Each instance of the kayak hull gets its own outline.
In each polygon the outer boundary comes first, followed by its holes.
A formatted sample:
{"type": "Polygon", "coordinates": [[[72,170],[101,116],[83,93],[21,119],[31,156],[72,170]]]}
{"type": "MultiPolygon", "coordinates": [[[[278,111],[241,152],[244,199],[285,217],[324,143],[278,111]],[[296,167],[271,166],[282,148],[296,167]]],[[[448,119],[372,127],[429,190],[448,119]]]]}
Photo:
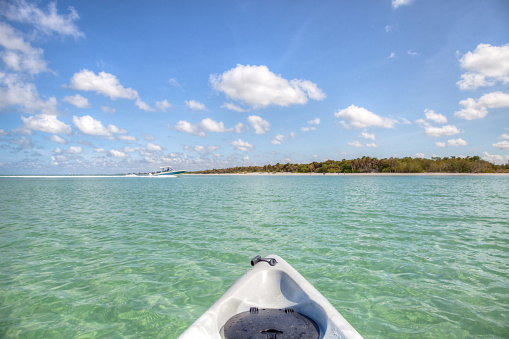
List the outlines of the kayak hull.
{"type": "Polygon", "coordinates": [[[222,328],[230,318],[242,312],[247,312],[253,307],[276,309],[290,308],[314,320],[320,329],[320,338],[362,338],[358,332],[354,329],[328,301],[328,300],[288,263],[278,256],[272,255],[266,257],[274,259],[278,262],[273,267],[263,260],[259,262],[247,272],[229,289],[199,318],[178,338],[184,339],[195,338],[222,338],[222,328]]]}

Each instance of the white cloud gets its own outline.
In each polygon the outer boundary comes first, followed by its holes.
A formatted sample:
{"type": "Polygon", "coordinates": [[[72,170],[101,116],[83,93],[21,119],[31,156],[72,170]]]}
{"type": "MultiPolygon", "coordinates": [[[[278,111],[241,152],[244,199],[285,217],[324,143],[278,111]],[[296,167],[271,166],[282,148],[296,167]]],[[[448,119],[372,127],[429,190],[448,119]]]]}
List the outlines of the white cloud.
{"type": "Polygon", "coordinates": [[[447,145],[450,146],[456,147],[459,146],[466,146],[467,144],[467,142],[461,138],[457,138],[459,139],[452,139],[447,141],[447,145]]]}
{"type": "Polygon", "coordinates": [[[243,133],[247,127],[246,125],[242,123],[238,123],[235,127],[234,129],[236,133],[243,133]]]}
{"type": "Polygon", "coordinates": [[[412,0],[392,0],[392,7],[395,9],[403,5],[407,5],[411,3],[412,0]]]}
{"type": "Polygon", "coordinates": [[[359,134],[359,137],[361,137],[365,139],[371,140],[375,140],[375,134],[371,134],[366,131],[368,130],[364,130],[363,132],[359,134]]]}
{"type": "Polygon", "coordinates": [[[106,150],[103,148],[96,148],[95,147],[94,152],[99,153],[106,153],[106,150]]]}
{"type": "Polygon", "coordinates": [[[498,91],[498,92],[487,93],[480,98],[477,102],[472,98],[468,98],[459,102],[460,106],[461,105],[465,107],[463,109],[454,113],[455,116],[468,120],[471,120],[483,118],[488,114],[488,108],[496,108],[509,107],[509,94],[498,91]]]}
{"type": "Polygon", "coordinates": [[[62,138],[57,135],[53,135],[51,138],[50,136],[50,140],[57,143],[62,144],[66,144],[67,142],[66,140],[62,138]]]}
{"type": "Polygon", "coordinates": [[[372,147],[374,148],[378,147],[375,143],[370,143],[365,145],[368,147],[372,147]]]}
{"type": "Polygon", "coordinates": [[[28,83],[24,83],[18,76],[10,74],[8,75],[4,73],[0,72],[0,109],[6,108],[12,106],[21,106],[25,113],[34,113],[38,112],[44,114],[52,114],[54,115],[58,113],[57,106],[57,101],[55,97],[51,97],[45,101],[40,98],[37,90],[34,84],[28,83]]]}
{"type": "Polygon", "coordinates": [[[128,132],[125,130],[120,130],[117,126],[109,124],[106,128],[102,123],[102,122],[95,119],[88,115],[80,117],[73,116],[73,122],[83,134],[100,136],[113,137],[114,134],[121,133],[123,134],[128,132]]]}
{"type": "Polygon", "coordinates": [[[271,141],[272,144],[279,145],[283,143],[284,141],[284,137],[285,139],[284,135],[278,134],[277,134],[275,138],[272,140],[271,141]]]}
{"type": "Polygon", "coordinates": [[[321,119],[320,118],[316,118],[314,119],[307,122],[307,123],[312,126],[304,127],[302,127],[300,131],[307,132],[311,130],[316,130],[317,128],[312,125],[319,125],[321,121],[321,119]]]}
{"type": "Polygon", "coordinates": [[[170,108],[172,107],[171,103],[170,103],[165,99],[165,100],[156,102],[156,106],[160,111],[165,112],[170,108]]]}
{"type": "Polygon", "coordinates": [[[497,138],[499,139],[509,139],[509,134],[502,134],[502,135],[497,138]]]}
{"type": "Polygon", "coordinates": [[[109,151],[109,154],[113,156],[113,157],[122,158],[129,156],[127,154],[123,152],[118,150],[113,149],[109,151]]]}
{"type": "Polygon", "coordinates": [[[83,151],[82,147],[78,146],[70,146],[68,150],[67,149],[66,153],[71,154],[81,154],[83,151]]]}
{"type": "Polygon", "coordinates": [[[191,101],[185,101],[186,105],[193,110],[205,110],[206,108],[204,104],[194,100],[189,100],[191,101]]]}
{"type": "Polygon", "coordinates": [[[150,152],[153,152],[162,151],[162,147],[159,145],[152,143],[147,143],[146,150],[150,152]]]}
{"type": "Polygon", "coordinates": [[[77,94],[73,96],[67,96],[62,99],[62,101],[67,102],[79,108],[85,108],[90,107],[90,104],[87,98],[85,98],[82,96],[78,94],[77,94]]]}
{"type": "Polygon", "coordinates": [[[495,147],[501,149],[509,149],[509,141],[505,140],[503,141],[501,141],[492,145],[495,147]]]}
{"type": "Polygon", "coordinates": [[[460,60],[460,66],[468,71],[461,76],[462,80],[458,81],[457,84],[461,90],[474,90],[480,87],[494,86],[497,82],[505,83],[509,83],[509,44],[498,46],[492,46],[489,44],[479,44],[473,52],[466,53],[460,60]]]}
{"type": "Polygon", "coordinates": [[[352,105],[344,109],[338,111],[333,114],[337,117],[343,118],[349,122],[349,124],[343,121],[343,125],[348,128],[364,128],[374,126],[382,127],[387,128],[393,128],[397,121],[392,119],[388,118],[381,117],[369,111],[362,107],[358,107],[354,105],[352,105]]]}
{"type": "Polygon", "coordinates": [[[436,142],[436,144],[435,142],[436,146],[444,148],[448,146],[447,145],[445,142],[436,142]]]}
{"type": "Polygon", "coordinates": [[[425,158],[425,154],[421,153],[416,153],[413,157],[414,159],[425,158]]]}
{"type": "Polygon", "coordinates": [[[248,121],[255,130],[255,134],[263,134],[270,130],[270,123],[259,116],[253,115],[248,117],[248,121]]]}
{"type": "Polygon", "coordinates": [[[72,6],[68,7],[69,13],[66,15],[61,15],[57,13],[56,2],[50,2],[48,5],[47,12],[40,9],[33,3],[28,3],[23,0],[19,0],[14,3],[4,6],[5,11],[4,15],[11,20],[31,24],[37,28],[40,31],[46,34],[50,34],[55,33],[66,36],[72,36],[75,38],[82,38],[86,36],[77,28],[74,22],[79,19],[79,16],[72,6]]]}
{"type": "Polygon", "coordinates": [[[71,127],[60,121],[59,121],[55,115],[43,114],[40,114],[26,118],[23,115],[21,118],[24,124],[24,127],[31,130],[36,130],[49,133],[56,134],[71,134],[71,127]]]}
{"type": "Polygon", "coordinates": [[[348,142],[347,144],[350,146],[357,147],[361,147],[363,146],[361,142],[360,144],[360,142],[356,140],[357,141],[348,142]]]}
{"type": "Polygon", "coordinates": [[[425,134],[429,136],[437,137],[442,136],[459,134],[460,130],[455,126],[451,125],[447,125],[440,127],[435,127],[430,125],[426,125],[428,126],[425,126],[425,134]]]}
{"type": "Polygon", "coordinates": [[[246,141],[244,141],[240,139],[236,140],[238,141],[234,141],[230,144],[233,145],[235,149],[246,152],[254,149],[254,146],[246,141]]]}
{"type": "Polygon", "coordinates": [[[416,52],[411,50],[408,50],[407,53],[408,55],[413,56],[417,56],[420,55],[416,52]]]}
{"type": "Polygon", "coordinates": [[[139,98],[138,97],[135,101],[135,105],[139,108],[145,111],[156,111],[146,103],[139,98]]]}
{"type": "Polygon", "coordinates": [[[197,124],[192,124],[187,121],[182,120],[177,123],[174,127],[174,129],[183,132],[203,137],[205,136],[207,132],[229,132],[234,130],[232,129],[228,129],[225,127],[223,122],[217,122],[207,117],[197,124]]]}
{"type": "Polygon", "coordinates": [[[225,108],[229,110],[240,112],[245,112],[246,110],[232,103],[224,103],[221,107],[221,108],[225,108]]]}
{"type": "Polygon", "coordinates": [[[43,57],[43,49],[32,47],[29,43],[24,41],[23,36],[8,24],[0,22],[0,46],[4,47],[6,51],[0,53],[0,57],[4,62],[8,68],[16,72],[27,72],[31,74],[37,74],[43,72],[49,71],[43,57]]]}
{"type": "Polygon", "coordinates": [[[70,81],[69,87],[74,89],[86,91],[93,91],[108,97],[113,100],[121,98],[132,100],[135,100],[139,98],[138,92],[131,88],[124,88],[120,83],[118,79],[113,75],[105,72],[101,72],[97,75],[92,71],[85,69],[79,72],[74,74],[70,81]]]}
{"type": "Polygon", "coordinates": [[[483,152],[483,155],[481,159],[499,165],[503,165],[509,163],[509,155],[502,156],[500,155],[492,155],[487,152],[483,152]]]}
{"type": "Polygon", "coordinates": [[[426,120],[427,119],[433,121],[436,123],[438,123],[442,124],[447,123],[447,119],[444,115],[437,113],[436,113],[432,110],[426,108],[425,111],[426,120]]]}
{"type": "Polygon", "coordinates": [[[236,65],[238,66],[227,71],[220,75],[210,75],[210,81],[214,89],[224,93],[228,98],[246,103],[254,108],[263,108],[271,105],[286,106],[297,104],[306,104],[309,99],[316,100],[324,100],[325,94],[315,84],[307,80],[294,79],[289,81],[273,73],[265,66],[236,65]]]}
{"type": "Polygon", "coordinates": [[[123,136],[118,136],[118,140],[134,142],[138,141],[137,140],[137,138],[133,136],[121,135],[123,136]]]}
{"type": "Polygon", "coordinates": [[[389,56],[387,58],[391,59],[396,57],[396,54],[393,52],[391,52],[389,56]]]}
{"type": "Polygon", "coordinates": [[[116,112],[116,110],[117,109],[106,106],[101,106],[101,108],[103,112],[112,114],[116,112]]]}

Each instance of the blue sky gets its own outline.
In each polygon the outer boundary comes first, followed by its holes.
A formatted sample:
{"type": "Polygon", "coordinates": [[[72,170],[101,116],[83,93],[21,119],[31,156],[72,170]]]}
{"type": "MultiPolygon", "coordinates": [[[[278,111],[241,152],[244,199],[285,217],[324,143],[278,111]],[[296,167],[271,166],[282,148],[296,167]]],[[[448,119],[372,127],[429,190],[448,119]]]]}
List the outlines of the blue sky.
{"type": "Polygon", "coordinates": [[[509,162],[509,2],[502,0],[470,1],[459,0],[285,1],[7,1],[0,2],[0,174],[82,174],[140,172],[171,164],[176,169],[193,170],[280,163],[351,159],[364,156],[386,157],[478,156],[498,164],[509,162]]]}

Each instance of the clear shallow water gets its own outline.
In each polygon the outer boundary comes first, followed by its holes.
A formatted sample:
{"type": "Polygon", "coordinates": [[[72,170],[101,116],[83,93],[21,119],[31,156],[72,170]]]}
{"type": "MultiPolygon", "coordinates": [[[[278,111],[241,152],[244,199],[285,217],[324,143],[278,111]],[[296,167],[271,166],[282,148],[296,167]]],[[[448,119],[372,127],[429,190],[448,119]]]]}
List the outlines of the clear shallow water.
{"type": "Polygon", "coordinates": [[[83,338],[176,337],[198,317],[249,268],[249,260],[256,255],[278,254],[290,263],[316,287],[365,338],[445,337],[509,337],[509,178],[492,176],[464,177],[274,176],[185,176],[177,178],[0,178],[0,338],[83,338]]]}

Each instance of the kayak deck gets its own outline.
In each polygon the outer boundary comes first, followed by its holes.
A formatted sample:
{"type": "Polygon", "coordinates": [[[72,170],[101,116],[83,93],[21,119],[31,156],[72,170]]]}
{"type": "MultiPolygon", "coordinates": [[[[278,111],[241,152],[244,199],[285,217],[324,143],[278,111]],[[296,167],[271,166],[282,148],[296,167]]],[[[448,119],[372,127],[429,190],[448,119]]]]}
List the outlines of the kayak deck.
{"type": "MultiPolygon", "coordinates": [[[[228,331],[233,334],[226,322],[234,323],[238,322],[234,317],[239,318],[241,313],[248,313],[243,321],[248,323],[254,321],[264,312],[273,312],[269,317],[273,320],[273,326],[269,326],[254,338],[293,338],[288,333],[284,335],[285,330],[280,327],[282,321],[286,321],[285,313],[291,316],[295,313],[309,319],[317,328],[318,338],[362,338],[358,332],[354,329],[328,301],[328,300],[288,263],[278,256],[271,255],[264,259],[257,257],[251,262],[254,266],[248,271],[231,287],[199,318],[178,338],[184,339],[193,338],[228,338],[228,331]],[[248,317],[249,313],[255,314],[248,317]]],[[[309,327],[310,333],[314,331],[309,327]]]]}

